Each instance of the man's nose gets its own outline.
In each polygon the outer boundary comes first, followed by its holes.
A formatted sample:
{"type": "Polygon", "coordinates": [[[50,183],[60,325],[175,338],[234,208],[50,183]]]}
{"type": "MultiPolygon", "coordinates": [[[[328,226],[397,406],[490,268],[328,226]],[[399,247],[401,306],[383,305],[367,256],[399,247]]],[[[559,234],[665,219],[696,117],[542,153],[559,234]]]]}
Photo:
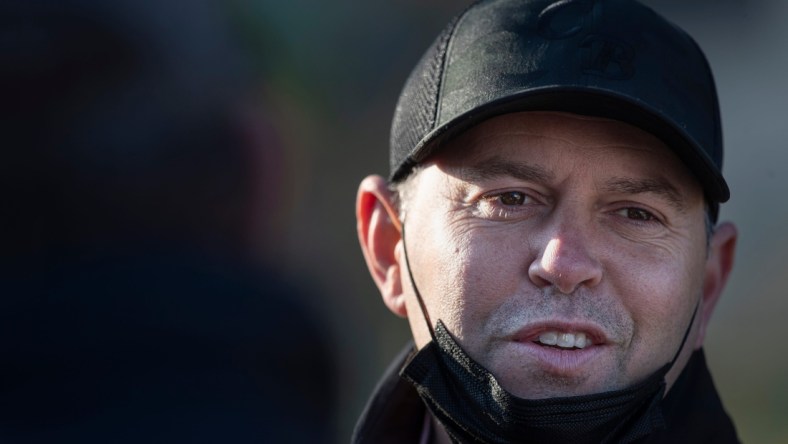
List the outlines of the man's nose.
{"type": "Polygon", "coordinates": [[[529,267],[528,274],[532,282],[539,288],[554,286],[563,294],[571,294],[580,286],[592,287],[598,284],[602,278],[603,270],[602,265],[589,249],[591,242],[581,233],[564,231],[549,237],[539,253],[529,267]]]}

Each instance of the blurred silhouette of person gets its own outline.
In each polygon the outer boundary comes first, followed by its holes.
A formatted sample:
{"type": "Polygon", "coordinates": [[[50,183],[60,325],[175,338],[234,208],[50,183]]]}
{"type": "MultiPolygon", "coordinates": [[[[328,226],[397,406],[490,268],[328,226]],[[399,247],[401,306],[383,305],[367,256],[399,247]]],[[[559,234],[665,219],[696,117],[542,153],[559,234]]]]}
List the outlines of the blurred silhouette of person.
{"type": "Polygon", "coordinates": [[[293,285],[276,266],[276,250],[269,241],[279,235],[272,223],[278,213],[283,149],[266,105],[242,100],[254,92],[256,76],[223,16],[223,3],[198,1],[183,5],[130,1],[5,1],[0,8],[0,54],[3,152],[0,164],[2,215],[0,288],[0,442],[329,442],[334,376],[325,330],[304,303],[304,290],[293,285]]]}

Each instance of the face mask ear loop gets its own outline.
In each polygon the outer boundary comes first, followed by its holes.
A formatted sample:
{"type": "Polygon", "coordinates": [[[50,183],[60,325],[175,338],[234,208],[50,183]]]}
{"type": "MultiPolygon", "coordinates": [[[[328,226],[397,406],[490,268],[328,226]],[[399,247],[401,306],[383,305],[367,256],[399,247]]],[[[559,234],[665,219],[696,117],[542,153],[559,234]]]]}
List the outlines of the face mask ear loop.
{"type": "Polygon", "coordinates": [[[437,342],[432,324],[424,302],[415,282],[409,262],[406,244],[407,244],[405,236],[405,226],[403,222],[401,230],[403,246],[403,251],[405,262],[408,272],[409,279],[413,288],[424,319],[427,324],[431,338],[432,338],[433,342],[437,342]]]}
{"type": "Polygon", "coordinates": [[[670,363],[669,369],[673,367],[674,364],[678,358],[685,344],[690,332],[694,322],[694,320],[699,309],[700,300],[696,306],[689,324],[685,332],[679,348],[670,363]]]}

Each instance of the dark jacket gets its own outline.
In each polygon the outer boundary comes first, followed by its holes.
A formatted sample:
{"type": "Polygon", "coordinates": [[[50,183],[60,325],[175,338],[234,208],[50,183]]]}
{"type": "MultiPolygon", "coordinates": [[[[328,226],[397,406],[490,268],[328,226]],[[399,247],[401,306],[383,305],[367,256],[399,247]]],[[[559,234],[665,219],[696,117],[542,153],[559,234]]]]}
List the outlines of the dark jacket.
{"type": "MultiPolygon", "coordinates": [[[[680,376],[663,401],[663,412],[668,426],[641,441],[645,444],[668,443],[672,444],[687,443],[708,443],[723,444],[739,442],[733,423],[723,407],[707,367],[704,354],[701,350],[694,353],[680,376]]],[[[352,440],[353,444],[418,443],[424,425],[425,407],[412,385],[398,376],[409,354],[414,351],[411,343],[399,355],[388,369],[376,388],[357,424],[352,440]]]]}

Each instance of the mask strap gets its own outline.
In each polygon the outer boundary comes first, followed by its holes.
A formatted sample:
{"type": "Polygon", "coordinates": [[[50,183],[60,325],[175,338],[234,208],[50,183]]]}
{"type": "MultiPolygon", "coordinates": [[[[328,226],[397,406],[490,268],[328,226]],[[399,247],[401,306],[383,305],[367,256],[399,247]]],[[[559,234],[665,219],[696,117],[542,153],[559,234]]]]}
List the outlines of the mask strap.
{"type": "Polygon", "coordinates": [[[694,309],[692,317],[688,326],[685,332],[679,348],[675,354],[673,358],[670,363],[669,369],[673,367],[674,364],[678,358],[685,344],[690,332],[700,305],[700,300],[694,309]]]}
{"type": "Polygon", "coordinates": [[[404,258],[408,273],[409,278],[417,299],[424,319],[427,324],[431,337],[434,342],[437,342],[432,324],[423,299],[417,287],[410,267],[405,238],[405,226],[403,222],[401,231],[402,237],[404,258]]]}

